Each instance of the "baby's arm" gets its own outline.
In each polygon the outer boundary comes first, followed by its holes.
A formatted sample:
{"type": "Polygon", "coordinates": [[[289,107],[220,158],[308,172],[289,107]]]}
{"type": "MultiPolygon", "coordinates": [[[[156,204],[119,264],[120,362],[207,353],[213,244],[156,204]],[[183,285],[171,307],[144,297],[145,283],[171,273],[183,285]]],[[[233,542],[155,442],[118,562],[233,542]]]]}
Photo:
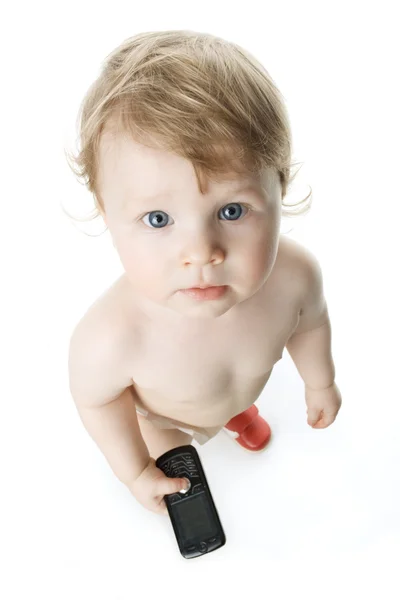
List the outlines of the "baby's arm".
{"type": "Polygon", "coordinates": [[[331,327],[326,300],[324,296],[322,272],[318,261],[311,252],[299,245],[296,251],[297,292],[299,298],[300,318],[296,329],[286,344],[287,349],[296,366],[296,367],[306,386],[312,389],[323,389],[333,385],[335,378],[335,368],[331,351],[331,327]]]}
{"type": "Polygon", "coordinates": [[[105,457],[117,478],[126,485],[138,501],[146,508],[157,513],[168,514],[164,499],[164,495],[178,492],[185,488],[187,484],[184,478],[168,477],[156,466],[154,458],[150,454],[140,431],[135,404],[135,392],[128,374],[132,352],[127,348],[133,344],[121,339],[121,335],[115,325],[107,324],[107,320],[90,315],[78,324],[71,338],[69,356],[69,369],[70,389],[81,419],[86,429],[105,457]]]}
{"type": "Polygon", "coordinates": [[[326,300],[324,296],[322,272],[318,262],[311,252],[302,247],[298,247],[297,251],[296,262],[298,281],[300,318],[296,329],[286,344],[287,349],[296,366],[296,367],[306,386],[313,389],[321,389],[329,387],[334,383],[335,375],[335,369],[331,351],[331,327],[326,300]]]}
{"type": "Polygon", "coordinates": [[[121,335],[110,325],[99,320],[95,322],[89,317],[78,324],[71,338],[69,353],[69,372],[70,390],[81,419],[86,429],[105,457],[117,478],[127,486],[134,481],[149,463],[150,456],[140,431],[134,401],[134,390],[128,377],[127,360],[125,346],[120,339],[121,335]]]}

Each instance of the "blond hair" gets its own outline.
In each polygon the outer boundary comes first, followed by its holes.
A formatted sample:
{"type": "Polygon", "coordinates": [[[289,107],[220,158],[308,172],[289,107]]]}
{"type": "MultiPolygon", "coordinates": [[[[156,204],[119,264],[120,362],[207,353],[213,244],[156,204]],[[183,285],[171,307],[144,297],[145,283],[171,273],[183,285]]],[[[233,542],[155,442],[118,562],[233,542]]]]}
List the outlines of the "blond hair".
{"type": "Polygon", "coordinates": [[[96,207],[88,217],[72,219],[83,221],[91,220],[100,215],[99,207],[104,210],[104,204],[98,187],[99,145],[102,133],[110,122],[118,123],[121,131],[129,133],[138,142],[163,148],[189,160],[193,165],[201,192],[204,178],[217,177],[229,172],[258,173],[267,166],[277,169],[282,189],[282,214],[289,217],[305,213],[311,206],[310,194],[298,204],[287,205],[283,202],[288,188],[297,174],[291,175],[292,163],[292,144],[289,120],[282,96],[267,71],[253,56],[236,44],[209,34],[183,30],[172,30],[141,33],[127,39],[106,57],[99,77],[92,83],[83,100],[78,113],[80,150],[76,156],[65,151],[69,165],[76,176],[93,195],[96,207]]]}

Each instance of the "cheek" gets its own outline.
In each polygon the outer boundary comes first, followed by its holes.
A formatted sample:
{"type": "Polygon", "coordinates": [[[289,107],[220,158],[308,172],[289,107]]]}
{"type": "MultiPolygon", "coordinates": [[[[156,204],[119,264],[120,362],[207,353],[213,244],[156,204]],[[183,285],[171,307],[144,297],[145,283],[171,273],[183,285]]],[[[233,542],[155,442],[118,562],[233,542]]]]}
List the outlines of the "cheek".
{"type": "Polygon", "coordinates": [[[131,240],[128,242],[120,239],[116,241],[116,248],[125,271],[135,288],[145,293],[156,294],[158,289],[162,289],[166,276],[165,269],[161,258],[154,252],[154,248],[150,249],[142,244],[136,244],[131,240]]]}
{"type": "Polygon", "coordinates": [[[264,241],[254,246],[248,259],[249,268],[248,269],[249,277],[256,281],[264,278],[271,270],[273,262],[273,253],[269,244],[265,241],[264,241]]]}
{"type": "Polygon", "coordinates": [[[253,236],[251,245],[248,245],[242,254],[243,268],[249,280],[256,281],[265,280],[272,270],[277,254],[279,239],[279,233],[274,228],[271,232],[270,228],[266,231],[265,229],[253,236]]]}

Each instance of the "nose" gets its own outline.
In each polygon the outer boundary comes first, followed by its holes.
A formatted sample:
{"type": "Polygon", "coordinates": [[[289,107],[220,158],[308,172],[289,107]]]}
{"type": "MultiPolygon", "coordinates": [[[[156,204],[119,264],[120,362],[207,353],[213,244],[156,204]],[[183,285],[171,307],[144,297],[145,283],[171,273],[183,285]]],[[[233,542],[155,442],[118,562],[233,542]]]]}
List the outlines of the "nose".
{"type": "Polygon", "coordinates": [[[224,259],[224,252],[220,245],[215,240],[203,233],[191,236],[186,243],[183,252],[183,261],[184,265],[191,264],[198,266],[209,264],[220,264],[224,259]]]}

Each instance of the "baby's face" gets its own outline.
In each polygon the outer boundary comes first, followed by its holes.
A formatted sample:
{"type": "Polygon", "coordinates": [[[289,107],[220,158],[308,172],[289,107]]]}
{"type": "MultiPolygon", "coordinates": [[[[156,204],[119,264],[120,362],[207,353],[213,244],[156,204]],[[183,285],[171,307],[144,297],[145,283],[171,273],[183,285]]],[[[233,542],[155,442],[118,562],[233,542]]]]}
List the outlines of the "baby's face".
{"type": "Polygon", "coordinates": [[[104,202],[105,211],[103,215],[136,299],[154,315],[189,317],[193,319],[212,319],[222,315],[257,292],[271,274],[278,248],[281,212],[281,187],[276,171],[267,169],[261,178],[240,176],[233,173],[230,178],[221,182],[209,182],[204,196],[200,191],[192,164],[179,156],[157,149],[146,147],[125,136],[112,137],[107,133],[102,136],[100,152],[99,190],[104,202]],[[197,300],[179,291],[183,289],[202,285],[228,286],[224,295],[216,300],[197,300]]]}

